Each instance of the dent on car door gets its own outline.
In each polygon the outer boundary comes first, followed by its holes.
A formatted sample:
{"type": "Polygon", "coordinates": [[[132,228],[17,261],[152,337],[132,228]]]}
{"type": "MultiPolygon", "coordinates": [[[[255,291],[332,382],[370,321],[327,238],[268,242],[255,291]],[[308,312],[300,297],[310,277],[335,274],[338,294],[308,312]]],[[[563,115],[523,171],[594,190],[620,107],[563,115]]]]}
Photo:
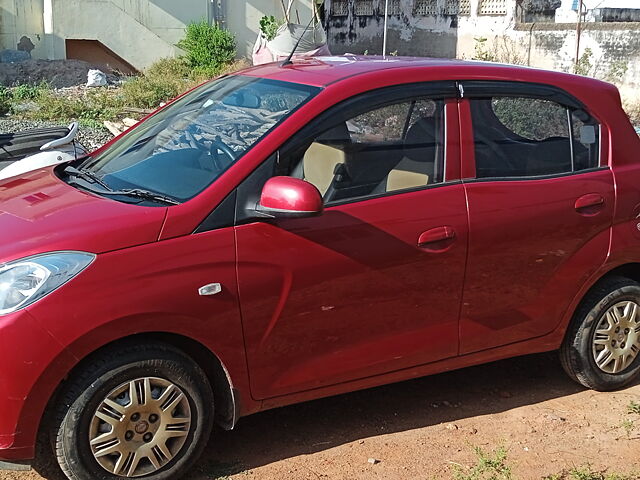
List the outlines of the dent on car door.
{"type": "MultiPolygon", "coordinates": [[[[429,88],[415,89],[412,97],[405,92],[390,98],[366,97],[344,109],[332,110],[281,151],[275,173],[292,175],[313,183],[325,197],[326,209],[320,217],[263,221],[249,220],[237,228],[238,273],[243,323],[253,396],[262,399],[363,378],[455,356],[458,348],[458,312],[466,258],[467,220],[465,194],[456,174],[459,167],[456,100],[430,96],[429,88]],[[445,177],[445,130],[453,132],[448,141],[446,159],[451,169],[445,177]]],[[[248,182],[239,188],[239,207],[244,207],[260,185],[273,174],[275,161],[265,163],[248,182]]],[[[242,208],[237,217],[242,220],[242,208]]]]}
{"type": "Polygon", "coordinates": [[[470,234],[469,253],[461,319],[461,353],[468,353],[546,335],[558,326],[570,303],[585,282],[604,262],[608,251],[614,204],[613,180],[600,139],[600,126],[575,99],[556,89],[523,84],[484,85],[480,82],[464,85],[468,96],[460,105],[469,148],[463,152],[463,168],[468,178],[464,181],[469,203],[470,234]]]}

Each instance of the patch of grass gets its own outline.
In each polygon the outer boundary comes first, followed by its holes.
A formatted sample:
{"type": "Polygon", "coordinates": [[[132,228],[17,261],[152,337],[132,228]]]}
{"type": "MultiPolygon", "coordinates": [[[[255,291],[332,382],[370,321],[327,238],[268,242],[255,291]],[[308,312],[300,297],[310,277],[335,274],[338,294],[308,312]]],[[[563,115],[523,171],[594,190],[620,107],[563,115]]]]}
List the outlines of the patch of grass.
{"type": "Polygon", "coordinates": [[[622,421],[621,426],[625,431],[626,434],[628,438],[630,438],[632,434],[635,427],[635,425],[633,421],[629,419],[626,419],[622,421]]]}
{"type": "Polygon", "coordinates": [[[39,98],[42,93],[52,88],[45,82],[36,85],[26,84],[19,85],[11,89],[11,95],[13,100],[18,101],[24,101],[35,100],[39,98]]]}
{"type": "Polygon", "coordinates": [[[632,414],[636,414],[640,415],[640,403],[631,400],[627,407],[627,413],[632,414]]]}
{"type": "MultiPolygon", "coordinates": [[[[159,61],[153,65],[142,75],[133,77],[117,88],[98,88],[86,90],[81,96],[70,95],[54,90],[43,84],[34,87],[22,86],[9,89],[0,87],[0,115],[13,113],[21,118],[39,120],[49,120],[67,122],[71,120],[77,120],[84,124],[100,125],[104,120],[115,120],[126,106],[147,109],[154,109],[192,88],[208,80],[208,76],[192,71],[182,59],[167,58],[159,61]],[[34,108],[18,112],[14,106],[26,102],[34,103],[34,108]]],[[[238,61],[226,66],[220,73],[228,73],[247,67],[246,61],[238,61]]]]}
{"type": "Polygon", "coordinates": [[[542,480],[637,480],[638,478],[637,474],[629,474],[609,473],[594,471],[590,465],[579,467],[575,467],[569,470],[566,470],[558,474],[547,476],[542,480]]]}
{"type": "Polygon", "coordinates": [[[511,480],[514,478],[511,471],[511,467],[507,463],[507,451],[504,447],[500,447],[490,452],[485,452],[481,447],[474,447],[477,459],[475,465],[466,468],[458,465],[455,466],[454,477],[455,480],[511,480]]]}
{"type": "MultiPolygon", "coordinates": [[[[130,107],[143,108],[157,108],[161,103],[166,102],[213,77],[199,70],[191,70],[182,59],[163,59],[150,67],[142,76],[134,77],[122,85],[121,91],[123,104],[130,107]]],[[[217,73],[224,74],[239,70],[248,66],[247,62],[241,60],[226,65],[217,73]]]]}
{"type": "Polygon", "coordinates": [[[114,91],[97,89],[88,91],[80,97],[69,97],[52,90],[41,90],[37,97],[32,100],[37,105],[35,109],[27,111],[21,115],[25,118],[40,120],[61,120],[66,121],[71,120],[90,121],[97,122],[114,118],[119,112],[123,106],[122,101],[114,91]]]}

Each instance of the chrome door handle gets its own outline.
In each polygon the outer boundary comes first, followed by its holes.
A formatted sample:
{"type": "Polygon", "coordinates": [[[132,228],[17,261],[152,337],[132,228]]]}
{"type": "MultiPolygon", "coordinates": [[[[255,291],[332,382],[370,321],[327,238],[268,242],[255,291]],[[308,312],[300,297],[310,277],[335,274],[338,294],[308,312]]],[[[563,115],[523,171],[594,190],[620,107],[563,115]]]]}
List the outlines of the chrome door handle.
{"type": "Polygon", "coordinates": [[[418,242],[418,246],[423,247],[427,247],[433,244],[437,244],[441,242],[452,241],[454,240],[456,236],[454,228],[450,226],[441,226],[429,230],[422,233],[419,237],[418,242]]]}
{"type": "Polygon", "coordinates": [[[220,283],[212,283],[207,285],[206,285],[199,288],[198,292],[200,296],[212,296],[222,292],[222,287],[220,283]]]}
{"type": "Polygon", "coordinates": [[[596,214],[601,209],[602,209],[605,203],[605,198],[601,195],[596,193],[592,193],[581,196],[577,199],[574,206],[576,211],[581,214],[592,215],[596,214]]]}

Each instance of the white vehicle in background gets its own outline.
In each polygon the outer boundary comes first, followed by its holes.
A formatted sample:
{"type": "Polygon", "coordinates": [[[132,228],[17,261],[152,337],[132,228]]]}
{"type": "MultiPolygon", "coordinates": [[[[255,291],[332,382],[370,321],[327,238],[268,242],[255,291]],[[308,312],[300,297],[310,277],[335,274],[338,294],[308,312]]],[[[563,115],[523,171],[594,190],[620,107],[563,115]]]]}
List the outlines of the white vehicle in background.
{"type": "Polygon", "coordinates": [[[76,139],[78,128],[78,123],[74,122],[66,128],[59,127],[30,130],[13,134],[0,134],[0,180],[20,175],[27,172],[73,160],[89,153],[76,139]]]}

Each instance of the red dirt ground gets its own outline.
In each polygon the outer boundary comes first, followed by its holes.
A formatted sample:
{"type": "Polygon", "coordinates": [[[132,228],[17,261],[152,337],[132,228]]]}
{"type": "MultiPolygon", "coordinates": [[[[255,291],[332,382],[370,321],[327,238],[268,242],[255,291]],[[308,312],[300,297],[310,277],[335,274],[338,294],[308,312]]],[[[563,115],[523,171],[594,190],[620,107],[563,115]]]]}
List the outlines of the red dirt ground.
{"type": "MultiPolygon", "coordinates": [[[[640,383],[614,393],[599,393],[583,389],[564,375],[555,354],[542,354],[514,359],[266,412],[242,419],[233,432],[216,431],[204,456],[186,480],[202,480],[223,477],[234,479],[367,479],[452,479],[456,463],[467,467],[475,462],[473,447],[479,446],[488,451],[502,445],[508,450],[508,462],[516,479],[539,479],[575,467],[590,464],[593,470],[622,473],[640,472],[640,415],[626,411],[631,401],[640,402],[640,383]],[[370,458],[380,462],[369,463],[370,458]]],[[[0,480],[58,480],[62,478],[49,463],[41,462],[36,471],[27,473],[0,472],[0,480]]]]}

